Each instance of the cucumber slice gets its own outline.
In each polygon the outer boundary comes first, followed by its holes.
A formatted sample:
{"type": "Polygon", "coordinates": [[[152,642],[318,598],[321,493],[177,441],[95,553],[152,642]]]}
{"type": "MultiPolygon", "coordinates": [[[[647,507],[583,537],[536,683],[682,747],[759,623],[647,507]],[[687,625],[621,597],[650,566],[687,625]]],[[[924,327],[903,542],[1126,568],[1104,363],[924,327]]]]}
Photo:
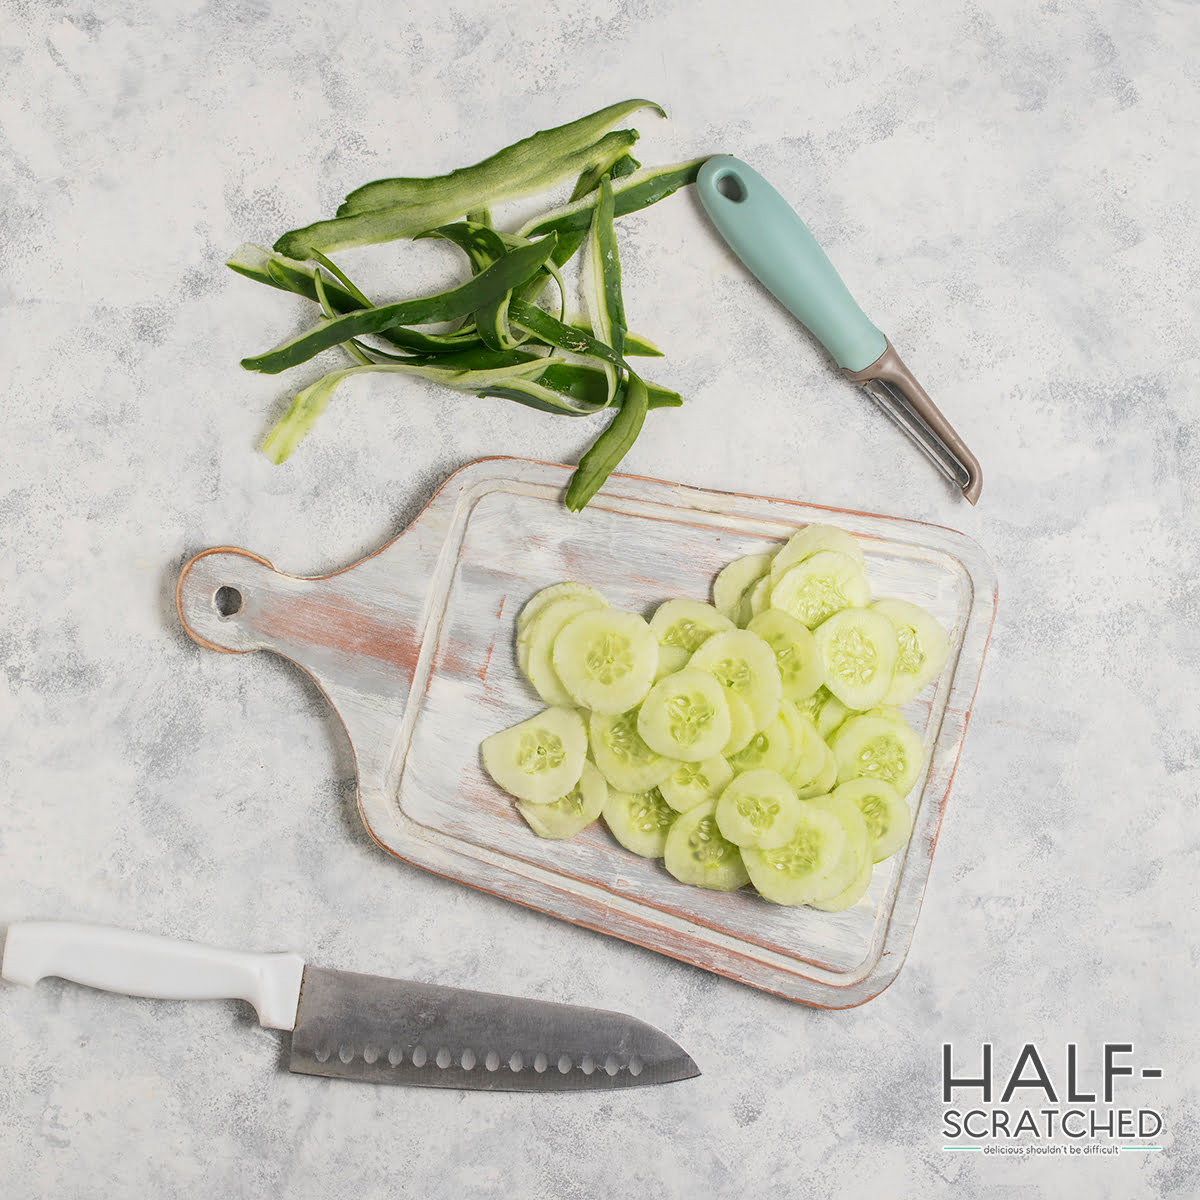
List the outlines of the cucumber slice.
{"type": "Polygon", "coordinates": [[[782,686],[774,655],[769,645],[756,635],[746,630],[732,630],[713,635],[698,649],[689,662],[689,666],[708,671],[724,686],[730,688],[745,700],[752,712],[756,729],[763,729],[776,717],[782,698],[782,686]]]}
{"type": "Polygon", "coordinates": [[[812,632],[797,619],[778,609],[768,608],[754,616],[746,627],[766,641],[775,655],[785,699],[800,700],[811,696],[824,684],[825,666],[812,632]]]}
{"type": "Polygon", "coordinates": [[[939,623],[928,612],[916,605],[897,599],[884,599],[871,604],[871,609],[884,615],[892,622],[897,632],[899,652],[890,689],[882,701],[888,705],[901,705],[911,700],[940,673],[949,656],[949,636],[939,623]]]}
{"type": "Polygon", "coordinates": [[[658,663],[656,668],[655,677],[656,682],[685,668],[691,655],[680,647],[668,647],[660,644],[658,650],[658,663]]]}
{"type": "Polygon", "coordinates": [[[568,693],[580,705],[594,712],[615,715],[626,712],[640,703],[651,687],[658,663],[658,642],[645,620],[634,613],[606,608],[581,613],[566,623],[553,641],[552,667],[568,693]]]}
{"type": "Polygon", "coordinates": [[[836,612],[849,607],[865,607],[870,599],[870,590],[863,567],[850,556],[835,551],[819,551],[798,564],[787,569],[772,583],[771,606],[789,614],[811,629],[836,612]]]}
{"type": "Polygon", "coordinates": [[[637,731],[638,714],[636,709],[616,716],[596,713],[591,714],[588,726],[592,759],[611,787],[628,792],[644,792],[656,787],[681,764],[677,760],[660,755],[647,746],[637,731]]]}
{"type": "Polygon", "coordinates": [[[858,716],[866,716],[882,718],[907,728],[911,728],[899,707],[884,705],[880,705],[854,714],[858,716]]]}
{"type": "Polygon", "coordinates": [[[577,703],[563,685],[553,665],[552,656],[553,645],[559,633],[573,619],[584,612],[603,607],[587,594],[553,598],[542,610],[532,618],[518,639],[518,663],[539,695],[547,704],[559,706],[573,706],[577,703]]]}
{"type": "Polygon", "coordinates": [[[608,794],[607,783],[593,764],[585,760],[579,781],[572,790],[556,800],[548,803],[533,803],[518,799],[516,807],[537,836],[549,839],[565,839],[573,836],[595,820],[600,814],[608,794]]]}
{"type": "Polygon", "coordinates": [[[777,716],[766,728],[753,735],[748,745],[738,753],[728,756],[729,764],[736,774],[759,769],[766,769],[783,774],[788,772],[794,756],[795,747],[788,725],[777,716]]]}
{"type": "Polygon", "coordinates": [[[807,802],[833,814],[841,823],[846,836],[846,845],[838,864],[830,876],[829,887],[837,889],[829,898],[840,895],[856,881],[865,863],[874,861],[870,858],[871,839],[863,815],[851,799],[830,794],[811,799],[807,802]]]}
{"type": "Polygon", "coordinates": [[[621,845],[635,854],[649,858],[663,857],[668,832],[678,815],[655,788],[644,792],[632,793],[610,790],[603,808],[603,817],[609,830],[621,845]]]}
{"type": "Polygon", "coordinates": [[[483,765],[494,781],[502,788],[519,799],[534,803],[550,803],[568,794],[580,780],[587,749],[587,734],[581,715],[571,708],[551,707],[536,716],[484,739],[481,748],[483,765]]]}
{"type": "Polygon", "coordinates": [[[838,895],[827,900],[815,900],[810,902],[811,907],[823,911],[832,912],[845,911],[855,906],[866,894],[872,881],[874,864],[868,855],[854,882],[844,891],[838,895]]]}
{"type": "Polygon", "coordinates": [[[665,858],[668,871],[683,882],[725,891],[753,882],[765,899],[780,904],[807,903],[831,913],[858,905],[870,887],[874,863],[900,850],[911,833],[911,809],[902,797],[915,786],[925,765],[924,745],[898,709],[936,677],[949,657],[949,635],[928,612],[904,600],[871,601],[861,544],[847,532],[819,524],[799,529],[779,552],[744,556],[728,564],[713,581],[713,604],[678,598],[661,603],[649,624],[633,613],[612,609],[600,590],[571,580],[541,589],[526,602],[516,619],[518,663],[550,707],[538,716],[484,740],[483,765],[498,784],[517,798],[517,809],[539,837],[567,839],[602,814],[615,839],[635,854],[665,858]]]}
{"type": "Polygon", "coordinates": [[[568,597],[577,598],[585,596],[596,602],[595,607],[606,607],[609,602],[600,592],[588,585],[571,581],[566,581],[541,589],[524,605],[517,617],[516,624],[518,635],[522,633],[534,618],[556,600],[568,597]]]}
{"type": "Polygon", "coordinates": [[[822,685],[814,695],[803,701],[796,702],[797,710],[813,722],[822,738],[828,739],[831,735],[844,721],[850,713],[849,709],[822,685]]]}
{"type": "Polygon", "coordinates": [[[822,742],[824,749],[821,766],[815,775],[807,781],[803,781],[799,773],[795,772],[788,780],[796,790],[799,799],[808,799],[830,793],[836,786],[838,778],[838,765],[835,755],[826,743],[822,742]]]}
{"type": "MultiPolygon", "coordinates": [[[[777,848],[791,839],[802,815],[801,803],[788,783],[778,772],[767,769],[755,769],[737,776],[723,791],[716,805],[715,816],[718,828],[725,837],[740,847],[752,847],[762,849],[777,848]]],[[[864,848],[866,839],[864,824],[864,848]]]]}
{"type": "Polygon", "coordinates": [[[863,715],[849,718],[833,735],[830,744],[837,762],[839,784],[859,777],[891,783],[902,798],[910,791],[920,775],[924,762],[924,749],[920,738],[906,723],[902,724],[888,717],[863,715]]]}
{"type": "Polygon", "coordinates": [[[801,779],[805,785],[816,777],[825,765],[830,752],[815,726],[792,702],[785,700],[781,705],[779,718],[787,728],[792,741],[792,757],[785,773],[790,779],[801,779]]]}
{"type": "Polygon", "coordinates": [[[640,706],[638,720],[638,733],[646,744],[656,752],[685,762],[699,762],[719,754],[728,741],[731,731],[730,715],[721,684],[708,672],[692,668],[686,668],[655,683],[640,706]]]}
{"type": "Polygon", "coordinates": [[[816,628],[814,636],[825,666],[826,688],[850,708],[862,711],[880,703],[892,685],[893,673],[898,655],[898,641],[894,625],[887,617],[868,608],[848,608],[835,613],[816,628]]]}
{"type": "Polygon", "coordinates": [[[738,847],[723,836],[715,819],[716,801],[710,800],[696,806],[679,816],[668,832],[664,855],[664,864],[669,873],[680,882],[713,890],[732,891],[744,886],[750,879],[738,847]]]}
{"type": "Polygon", "coordinates": [[[780,905],[805,904],[834,897],[843,887],[832,887],[845,845],[846,835],[841,822],[831,813],[809,803],[804,803],[793,835],[783,846],[766,850],[747,848],[742,852],[746,869],[754,886],[765,899],[780,905]]]}
{"type": "Polygon", "coordinates": [[[729,563],[717,576],[713,585],[713,605],[734,624],[741,624],[738,620],[743,599],[750,588],[769,573],[774,552],[744,556],[729,563]]]}
{"type": "Polygon", "coordinates": [[[660,794],[677,812],[685,812],[708,800],[717,800],[724,789],[734,777],[733,769],[723,757],[715,756],[698,763],[683,763],[658,785],[660,794]]]}
{"type": "Polygon", "coordinates": [[[649,623],[657,638],[661,647],[675,648],[684,652],[688,658],[714,633],[736,628],[731,620],[711,604],[685,599],[671,599],[660,605],[649,623]]]}
{"type": "Polygon", "coordinates": [[[856,779],[839,785],[832,794],[835,799],[840,798],[855,804],[863,816],[870,841],[868,858],[874,863],[888,858],[907,842],[911,829],[911,812],[907,803],[891,785],[880,780],[856,779]]]}
{"type": "Polygon", "coordinates": [[[813,524],[803,528],[793,535],[777,554],[771,567],[772,575],[776,581],[789,568],[812,557],[818,552],[831,551],[843,554],[853,559],[861,566],[865,565],[864,554],[857,540],[851,535],[837,527],[821,524],[813,524]]]}
{"type": "Polygon", "coordinates": [[[724,757],[728,758],[746,747],[750,742],[756,731],[754,714],[744,699],[731,688],[724,687],[723,691],[731,719],[731,731],[729,740],[721,752],[724,757]]]}
{"type": "Polygon", "coordinates": [[[770,575],[766,574],[744,593],[744,598],[739,608],[742,627],[747,627],[754,617],[766,610],[769,606],[772,583],[770,575]]]}

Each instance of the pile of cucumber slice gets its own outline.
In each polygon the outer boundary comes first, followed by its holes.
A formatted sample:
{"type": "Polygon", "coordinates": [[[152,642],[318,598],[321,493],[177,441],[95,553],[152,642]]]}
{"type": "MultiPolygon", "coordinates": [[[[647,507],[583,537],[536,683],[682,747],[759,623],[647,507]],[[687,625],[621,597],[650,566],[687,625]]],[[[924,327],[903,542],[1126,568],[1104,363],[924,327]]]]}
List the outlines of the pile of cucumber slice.
{"type": "Polygon", "coordinates": [[[939,676],[949,654],[949,635],[927,611],[899,599],[872,600],[862,550],[853,536],[829,525],[806,525],[776,552],[739,557],[714,579],[712,604],[680,597],[663,602],[650,620],[613,608],[598,589],[579,582],[561,582],[536,593],[517,618],[517,661],[547,708],[536,716],[484,739],[482,764],[539,837],[569,839],[600,817],[619,844],[639,856],[661,859],[679,882],[727,892],[750,884],[768,901],[838,912],[859,903],[870,885],[874,866],[904,847],[910,835],[911,812],[905,798],[922,777],[925,746],[898,709],[939,676]]]}

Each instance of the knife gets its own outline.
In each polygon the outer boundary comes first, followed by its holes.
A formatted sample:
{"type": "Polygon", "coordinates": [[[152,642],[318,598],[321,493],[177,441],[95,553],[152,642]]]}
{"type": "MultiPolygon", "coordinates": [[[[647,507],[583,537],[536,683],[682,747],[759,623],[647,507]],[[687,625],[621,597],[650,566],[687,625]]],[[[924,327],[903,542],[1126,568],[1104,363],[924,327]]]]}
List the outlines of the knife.
{"type": "Polygon", "coordinates": [[[889,341],[863,313],[806,225],[781,195],[754,170],[736,158],[723,155],[709,158],[697,173],[697,194],[714,226],[745,265],[821,343],[850,380],[860,385],[970,503],[977,503],[982,487],[981,465],[900,358],[889,341]]]}
{"type": "Polygon", "coordinates": [[[700,1075],[697,1065],[672,1039],[641,1020],[608,1011],[314,967],[293,953],[250,954],[109,927],[36,920],[9,925],[0,972],[1,978],[30,987],[49,975],[111,992],[162,999],[243,999],[255,1007],[261,1026],[292,1032],[289,1069],[297,1073],[378,1083],[496,1091],[604,1090],[670,1082],[700,1075]]]}

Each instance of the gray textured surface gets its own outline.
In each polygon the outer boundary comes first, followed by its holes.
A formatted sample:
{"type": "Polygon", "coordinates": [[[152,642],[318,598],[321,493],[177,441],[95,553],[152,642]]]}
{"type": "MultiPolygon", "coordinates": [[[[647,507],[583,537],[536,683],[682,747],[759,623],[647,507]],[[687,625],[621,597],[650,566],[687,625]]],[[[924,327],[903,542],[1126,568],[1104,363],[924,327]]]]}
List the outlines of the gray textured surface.
{"type": "MultiPolygon", "coordinates": [[[[4,1196],[803,1196],[1195,1196],[1197,1189],[1197,777],[1200,770],[1196,369],[1200,358],[1198,10],[1188,3],[1029,4],[823,5],[412,3],[0,3],[0,327],[4,348],[0,525],[0,920],[50,916],[111,922],[244,948],[293,948],[326,965],[626,1009],[671,1031],[706,1070],[701,1079],[656,1090],[547,1098],[357,1087],[285,1074],[279,1035],[259,1030],[244,1006],[124,1000],[55,982],[0,990],[0,1177],[4,1196]],[[350,564],[398,532],[451,469],[485,453],[572,460],[589,436],[578,425],[383,378],[349,385],[292,463],[272,469],[254,448],[287,399],[290,380],[244,374],[237,362],[298,325],[301,309],[226,272],[224,254],[329,211],[347,188],[384,173],[439,173],[534,129],[636,93],[663,101],[672,120],[641,119],[646,163],[731,151],[752,163],[796,204],[856,292],[984,463],[986,486],[977,512],[956,499],[730,258],[686,194],[624,224],[629,317],[667,350],[656,376],[687,395],[686,410],[658,414],[626,464],[640,473],[925,519],[963,529],[989,549],[1001,576],[1001,611],[912,950],[894,987],[857,1011],[812,1012],[406,868],[376,850],[357,821],[348,748],[317,693],[285,663],[202,653],[176,627],[172,581],[189,552],[232,541],[305,575],[350,564]],[[942,1153],[940,1043],[993,1041],[1007,1062],[1028,1039],[1060,1058],[1067,1040],[1095,1055],[1104,1039],[1130,1041],[1165,1077],[1128,1093],[1165,1113],[1164,1152],[1098,1160],[1016,1162],[942,1153]]],[[[454,260],[432,247],[344,257],[380,289],[438,282],[454,260]]]]}

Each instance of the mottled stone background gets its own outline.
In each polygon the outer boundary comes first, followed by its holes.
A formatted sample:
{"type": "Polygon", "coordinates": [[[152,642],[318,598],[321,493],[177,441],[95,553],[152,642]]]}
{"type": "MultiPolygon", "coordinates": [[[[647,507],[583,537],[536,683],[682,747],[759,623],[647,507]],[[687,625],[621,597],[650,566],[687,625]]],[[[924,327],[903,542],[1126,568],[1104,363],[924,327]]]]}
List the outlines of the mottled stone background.
{"type": "MultiPolygon", "coordinates": [[[[128,1001],[50,980],[31,991],[0,985],[0,1193],[8,1197],[246,1196],[769,1197],[1193,1197],[1200,1192],[1196,1040],[1200,632],[1197,625],[1200,104],[1200,8],[1187,2],[967,3],[488,3],[132,0],[123,4],[0,0],[0,546],[0,917],[97,920],[248,948],[291,948],[329,965],[620,1008],[659,1022],[696,1056],[704,1077],[665,1089],[554,1098],[356,1087],[287,1075],[277,1034],[258,1029],[244,1005],[128,1001]],[[479,159],[516,137],[632,94],[661,100],[671,119],[641,117],[646,163],[728,151],[748,160],[784,192],[983,462],[987,482],[977,511],[956,497],[735,262],[686,193],[622,224],[629,318],[666,349],[655,376],[687,396],[686,409],[657,414],[626,463],[634,472],[935,521],[961,529],[984,545],[1000,572],[1001,611],[910,955],[891,990],[853,1012],[808,1010],[402,866],[375,849],[357,819],[348,746],[316,690],[284,662],[201,652],[177,628],[172,583],[185,556],[210,545],[240,543],[303,575],[344,567],[397,534],[452,469],[497,452],[573,461],[591,436],[582,425],[384,377],[350,383],[293,461],[274,469],[255,450],[296,383],[242,372],[237,361],[300,326],[301,305],[235,277],[221,263],[233,248],[328,213],[347,189],[378,175],[435,173],[479,159]],[[1094,1073],[1103,1040],[1129,1041],[1164,1078],[1129,1085],[1125,1100],[1164,1112],[1163,1151],[1090,1161],[1004,1161],[942,1151],[939,1047],[994,1041],[999,1062],[1036,1040],[1061,1076],[1064,1045],[1076,1041],[1094,1073]]],[[[452,251],[427,245],[343,256],[375,290],[414,290],[450,278],[452,251]]]]}

